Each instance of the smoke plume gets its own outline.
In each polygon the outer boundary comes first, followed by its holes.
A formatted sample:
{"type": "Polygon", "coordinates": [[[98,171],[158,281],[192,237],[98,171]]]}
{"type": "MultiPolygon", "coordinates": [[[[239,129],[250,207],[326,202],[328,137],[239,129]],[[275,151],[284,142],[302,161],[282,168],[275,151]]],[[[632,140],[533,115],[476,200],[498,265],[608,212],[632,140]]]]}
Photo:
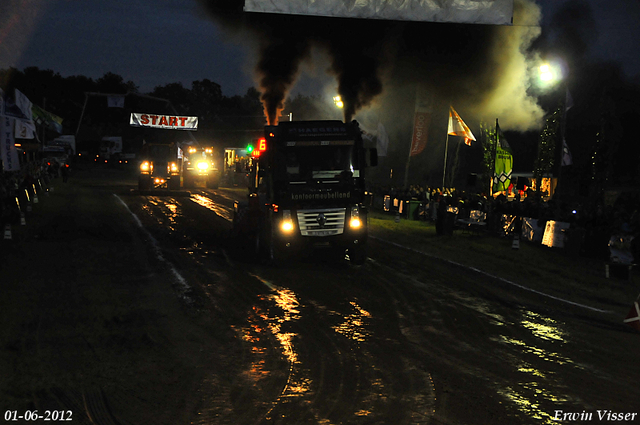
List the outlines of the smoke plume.
{"type": "Polygon", "coordinates": [[[344,119],[349,122],[359,111],[374,104],[387,87],[402,85],[425,85],[437,101],[455,104],[457,109],[473,115],[472,120],[491,121],[500,116],[503,129],[526,130],[539,127],[543,114],[535,101],[527,93],[531,70],[536,58],[528,54],[527,49],[538,34],[539,8],[530,0],[515,0],[514,26],[507,27],[490,25],[446,24],[423,22],[406,22],[241,12],[243,0],[199,0],[213,19],[233,33],[252,39],[257,46],[256,73],[268,122],[275,125],[286,98],[298,79],[302,63],[311,60],[311,48],[317,47],[325,51],[330,58],[329,63],[314,65],[322,66],[336,79],[337,89],[345,104],[344,119]]]}

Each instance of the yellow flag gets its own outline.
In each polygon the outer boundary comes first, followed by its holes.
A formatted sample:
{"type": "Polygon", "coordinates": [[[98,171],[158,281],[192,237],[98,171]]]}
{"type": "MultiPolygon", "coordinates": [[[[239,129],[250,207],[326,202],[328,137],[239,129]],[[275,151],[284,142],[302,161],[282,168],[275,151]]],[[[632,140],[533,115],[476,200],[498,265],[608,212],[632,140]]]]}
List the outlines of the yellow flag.
{"type": "Polygon", "coordinates": [[[450,135],[460,136],[465,138],[465,144],[471,146],[471,141],[476,141],[474,136],[468,127],[454,109],[450,106],[449,116],[448,133],[450,135]]]}

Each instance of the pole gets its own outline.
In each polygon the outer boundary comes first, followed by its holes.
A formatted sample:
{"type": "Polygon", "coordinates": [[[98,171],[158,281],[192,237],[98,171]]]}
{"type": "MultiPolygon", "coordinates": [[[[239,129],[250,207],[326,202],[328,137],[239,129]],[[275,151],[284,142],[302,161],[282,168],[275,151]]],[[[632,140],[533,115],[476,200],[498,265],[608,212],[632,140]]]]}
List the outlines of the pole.
{"type": "Polygon", "coordinates": [[[495,133],[494,141],[492,141],[493,151],[493,164],[491,172],[492,177],[491,182],[490,191],[491,197],[493,194],[493,188],[494,182],[496,175],[495,169],[497,157],[497,149],[499,141],[499,134],[498,129],[499,127],[498,122],[498,118],[496,118],[496,122],[495,133]]]}
{"type": "Polygon", "coordinates": [[[85,92],[85,99],[82,110],[81,114],[76,131],[75,136],[77,138],[81,124],[85,111],[88,99],[88,93],[85,92]]]}
{"type": "MultiPolygon", "coordinates": [[[[560,197],[560,192],[559,190],[563,164],[562,164],[564,156],[564,144],[566,125],[567,103],[567,97],[568,89],[565,82],[563,85],[565,93],[564,92],[565,99],[561,103],[562,111],[560,127],[560,139],[559,143],[560,147],[559,149],[559,153],[556,157],[558,161],[558,169],[556,186],[556,190],[554,193],[554,198],[560,197]]],[[[556,148],[559,146],[557,141],[556,148]]]]}
{"type": "MultiPolygon", "coordinates": [[[[44,152],[45,141],[46,135],[46,119],[45,121],[45,125],[42,126],[42,143],[41,152],[44,152]]],[[[43,111],[46,111],[46,97],[43,97],[43,108],[42,106],[43,111]]]]}
{"type": "Polygon", "coordinates": [[[412,141],[410,145],[409,153],[406,164],[405,171],[403,188],[408,188],[408,177],[409,167],[410,163],[413,140],[412,141]]]}
{"type": "Polygon", "coordinates": [[[449,134],[447,134],[445,146],[444,157],[444,166],[443,171],[442,186],[443,192],[445,189],[445,178],[447,167],[447,158],[449,139],[449,134]]]}

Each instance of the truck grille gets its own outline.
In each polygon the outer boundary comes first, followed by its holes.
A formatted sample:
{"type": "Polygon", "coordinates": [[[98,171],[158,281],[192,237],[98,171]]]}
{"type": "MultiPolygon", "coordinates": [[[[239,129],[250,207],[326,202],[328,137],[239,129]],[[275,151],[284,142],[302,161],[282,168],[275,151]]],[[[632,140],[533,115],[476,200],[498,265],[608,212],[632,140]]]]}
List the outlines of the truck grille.
{"type": "Polygon", "coordinates": [[[298,225],[302,236],[328,236],[342,234],[344,230],[346,208],[335,208],[333,209],[325,209],[301,210],[297,212],[298,225]]]}

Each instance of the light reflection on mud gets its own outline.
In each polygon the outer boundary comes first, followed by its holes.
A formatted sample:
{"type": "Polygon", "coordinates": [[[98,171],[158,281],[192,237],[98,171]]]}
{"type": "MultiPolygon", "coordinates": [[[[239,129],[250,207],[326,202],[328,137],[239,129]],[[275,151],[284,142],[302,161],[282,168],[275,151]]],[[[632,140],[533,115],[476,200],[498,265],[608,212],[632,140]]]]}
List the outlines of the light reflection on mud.
{"type": "Polygon", "coordinates": [[[551,341],[565,341],[564,334],[557,326],[556,321],[550,318],[542,316],[532,312],[528,311],[524,313],[528,320],[524,320],[521,322],[523,326],[531,331],[538,338],[551,341]]]}
{"type": "Polygon", "coordinates": [[[551,415],[542,409],[541,402],[546,400],[556,403],[564,401],[560,398],[554,396],[546,390],[535,388],[532,395],[524,394],[524,392],[530,393],[532,388],[538,384],[532,383],[527,384],[522,384],[522,392],[509,387],[498,391],[501,395],[515,403],[519,410],[527,415],[528,417],[542,421],[543,424],[557,424],[557,421],[554,421],[551,415]]]}
{"type": "Polygon", "coordinates": [[[553,367],[557,365],[579,369],[584,369],[584,366],[577,364],[570,358],[553,351],[534,345],[537,340],[546,345],[566,342],[567,335],[559,326],[558,322],[548,317],[529,311],[524,311],[519,324],[533,335],[536,339],[528,343],[522,340],[502,335],[492,340],[512,347],[519,353],[526,355],[532,355],[535,360],[550,364],[548,368],[541,369],[533,364],[524,360],[522,355],[517,356],[517,362],[514,366],[518,372],[523,374],[522,384],[517,388],[510,387],[499,389],[498,393],[513,402],[521,412],[546,424],[557,423],[542,405],[552,406],[569,401],[568,397],[557,394],[558,383],[551,384],[549,380],[554,376],[553,367]]]}
{"type": "Polygon", "coordinates": [[[267,302],[267,308],[256,305],[252,309],[252,313],[249,317],[249,326],[240,330],[243,336],[243,340],[251,345],[251,351],[255,356],[255,360],[244,374],[255,383],[277,371],[267,369],[268,348],[274,336],[278,342],[289,366],[287,380],[278,398],[273,401],[272,409],[284,400],[305,395],[311,391],[311,381],[300,367],[299,354],[295,345],[298,333],[283,330],[284,325],[288,322],[297,321],[300,317],[300,304],[295,293],[291,290],[278,287],[256,275],[252,275],[266,285],[272,291],[259,299],[267,302]]]}
{"type": "Polygon", "coordinates": [[[494,320],[490,322],[496,325],[504,325],[505,321],[504,317],[492,311],[490,307],[487,303],[482,300],[469,295],[458,292],[451,291],[449,295],[461,301],[465,306],[470,308],[494,320]]]}
{"type": "Polygon", "coordinates": [[[225,206],[215,202],[211,199],[202,195],[198,194],[191,194],[190,199],[191,201],[212,211],[221,217],[229,221],[233,221],[233,213],[231,208],[225,206]]]}
{"type": "Polygon", "coordinates": [[[542,360],[555,363],[561,365],[571,364],[580,368],[570,359],[557,353],[548,351],[537,347],[531,346],[524,342],[524,341],[504,336],[500,336],[497,341],[507,344],[520,347],[521,352],[532,354],[542,360]]]}
{"type": "Polygon", "coordinates": [[[165,201],[155,197],[148,197],[148,203],[154,206],[161,210],[162,216],[160,217],[154,214],[152,206],[147,205],[143,205],[142,209],[146,211],[150,216],[155,217],[159,224],[168,225],[169,229],[176,232],[177,226],[176,218],[180,216],[180,206],[174,201],[165,201]],[[168,223],[165,223],[161,217],[168,219],[168,223]]]}
{"type": "Polygon", "coordinates": [[[336,332],[352,340],[363,343],[370,334],[366,326],[367,320],[371,318],[371,314],[362,308],[355,302],[351,301],[350,304],[352,305],[356,312],[349,315],[343,316],[344,322],[333,327],[336,332]]]}

